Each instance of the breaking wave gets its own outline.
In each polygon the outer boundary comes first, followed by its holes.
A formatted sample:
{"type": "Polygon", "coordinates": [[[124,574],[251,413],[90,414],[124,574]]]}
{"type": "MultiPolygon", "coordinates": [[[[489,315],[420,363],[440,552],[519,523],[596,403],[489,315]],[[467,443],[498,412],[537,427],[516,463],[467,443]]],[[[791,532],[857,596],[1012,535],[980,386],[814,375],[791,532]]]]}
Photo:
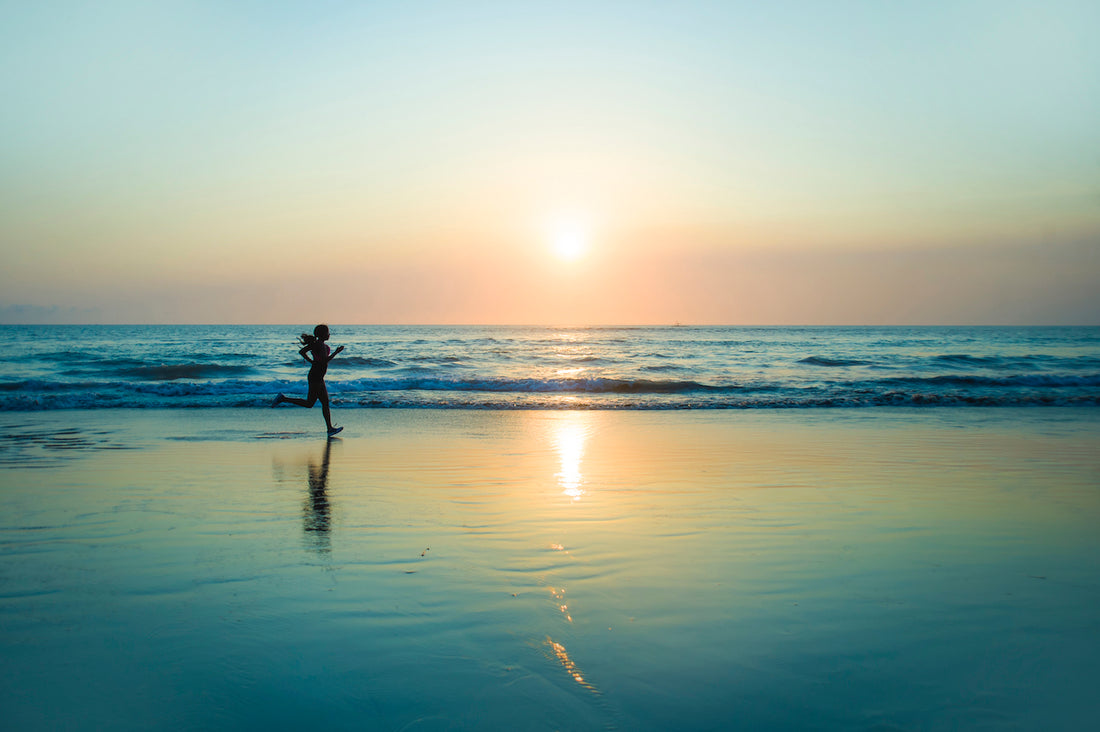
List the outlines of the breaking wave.
{"type": "Polygon", "coordinates": [[[837,367],[867,365],[871,362],[855,359],[838,359],[813,356],[799,360],[799,363],[816,366],[837,367]]]}

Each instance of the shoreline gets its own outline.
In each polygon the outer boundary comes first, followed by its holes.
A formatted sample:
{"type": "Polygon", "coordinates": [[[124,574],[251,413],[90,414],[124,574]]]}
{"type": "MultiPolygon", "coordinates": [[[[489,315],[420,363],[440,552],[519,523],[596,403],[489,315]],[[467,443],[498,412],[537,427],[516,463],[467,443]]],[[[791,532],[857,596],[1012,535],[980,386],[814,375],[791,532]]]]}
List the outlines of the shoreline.
{"type": "MultiPolygon", "coordinates": [[[[1011,421],[1033,415],[1040,421],[1052,418],[1100,424],[1100,410],[1090,404],[1069,405],[1053,404],[1029,405],[895,405],[808,407],[738,407],[602,408],[558,406],[539,407],[399,406],[342,406],[334,400],[332,408],[333,417],[344,415],[357,424],[370,422],[372,416],[391,414],[403,419],[418,415],[425,419],[435,415],[458,414],[559,414],[564,413],[626,415],[645,415],[658,418],[681,419],[736,418],[742,421],[762,420],[820,422],[836,419],[843,421],[883,418],[889,421],[926,421],[949,423],[966,422],[977,417],[982,422],[998,423],[1000,415],[1011,421]]],[[[21,422],[61,423],[66,422],[94,422],[98,419],[121,422],[146,417],[146,421],[157,421],[157,417],[177,417],[181,426],[207,421],[255,425],[258,430],[271,424],[298,420],[322,423],[319,404],[309,410],[282,406],[273,409],[266,406],[165,407],[161,406],[45,409],[26,411],[0,411],[0,425],[15,425],[21,422]]]]}
{"type": "MultiPolygon", "coordinates": [[[[1100,445],[1100,410],[1078,407],[968,407],[934,408],[892,407],[813,409],[726,410],[459,409],[401,408],[341,410],[333,407],[333,422],[345,428],[332,440],[352,444],[406,439],[429,444],[434,433],[446,444],[458,425],[477,423],[508,425],[579,420],[586,423],[635,425],[650,432],[668,428],[675,431],[716,429],[730,433],[729,439],[736,439],[736,434],[772,434],[781,442],[790,430],[810,441],[826,438],[829,429],[855,431],[873,439],[893,435],[904,442],[906,431],[1017,434],[1092,435],[1100,445]]],[[[18,469],[22,459],[52,461],[77,459],[103,452],[158,449],[190,442],[212,442],[269,444],[324,441],[328,439],[319,406],[309,409],[232,408],[222,407],[195,409],[127,408],[96,410],[54,410],[39,412],[0,412],[0,470],[18,469]]]]}

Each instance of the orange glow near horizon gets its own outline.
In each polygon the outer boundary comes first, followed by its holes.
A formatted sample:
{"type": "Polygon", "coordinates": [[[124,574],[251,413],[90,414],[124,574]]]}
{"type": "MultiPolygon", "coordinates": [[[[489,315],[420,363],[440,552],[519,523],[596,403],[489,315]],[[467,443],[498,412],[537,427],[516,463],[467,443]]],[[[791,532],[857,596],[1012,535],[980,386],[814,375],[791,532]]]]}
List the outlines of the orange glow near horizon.
{"type": "Polygon", "coordinates": [[[839,15],[827,3],[798,3],[807,33],[793,32],[785,7],[766,4],[749,13],[738,3],[659,4],[632,14],[610,4],[548,4],[536,12],[455,11],[451,4],[345,3],[317,24],[307,4],[275,3],[263,13],[213,12],[205,3],[152,3],[141,13],[75,2],[67,13],[43,13],[35,3],[9,3],[0,35],[9,63],[0,67],[9,113],[0,143],[0,241],[7,243],[0,275],[0,323],[248,323],[640,325],[1094,324],[1100,317],[1100,206],[1096,206],[1096,78],[1100,48],[1092,39],[1100,5],[1076,1],[1005,10],[991,25],[984,4],[922,10],[868,2],[839,15]]]}

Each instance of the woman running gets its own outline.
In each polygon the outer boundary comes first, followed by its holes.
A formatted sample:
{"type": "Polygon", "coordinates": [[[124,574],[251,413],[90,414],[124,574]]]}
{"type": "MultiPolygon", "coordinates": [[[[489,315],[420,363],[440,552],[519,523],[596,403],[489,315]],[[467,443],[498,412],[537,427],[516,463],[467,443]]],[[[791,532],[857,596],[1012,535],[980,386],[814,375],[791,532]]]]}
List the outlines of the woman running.
{"type": "Polygon", "coordinates": [[[311,408],[319,398],[329,437],[335,435],[344,428],[332,425],[330,412],[329,397],[324,379],[329,361],[345,349],[343,345],[330,352],[329,346],[325,342],[331,337],[327,325],[316,325],[312,336],[304,333],[299,337],[303,347],[298,351],[302,358],[311,364],[308,376],[308,393],[306,399],[287,397],[280,392],[273,402],[272,408],[284,402],[307,408],[311,408]]]}

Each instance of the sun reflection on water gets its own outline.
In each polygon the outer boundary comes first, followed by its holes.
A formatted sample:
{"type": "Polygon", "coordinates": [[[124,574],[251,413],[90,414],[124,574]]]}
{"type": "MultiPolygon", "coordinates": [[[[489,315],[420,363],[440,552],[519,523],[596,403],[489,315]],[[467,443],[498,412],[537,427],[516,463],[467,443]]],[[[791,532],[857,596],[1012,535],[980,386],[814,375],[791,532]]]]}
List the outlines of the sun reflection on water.
{"type": "Polygon", "coordinates": [[[586,679],[575,663],[569,656],[564,646],[547,637],[547,643],[553,651],[557,659],[573,679],[584,688],[594,693],[599,693],[597,689],[590,683],[586,679]]]}
{"type": "Polygon", "coordinates": [[[565,588],[559,589],[552,587],[549,589],[552,596],[556,602],[559,609],[568,623],[573,623],[573,619],[569,611],[569,607],[565,600],[565,588]]]}
{"type": "Polygon", "coordinates": [[[589,430],[585,417],[581,414],[564,415],[556,428],[554,440],[559,456],[561,467],[556,476],[564,494],[576,501],[585,495],[584,480],[581,471],[581,462],[589,430]]]}

